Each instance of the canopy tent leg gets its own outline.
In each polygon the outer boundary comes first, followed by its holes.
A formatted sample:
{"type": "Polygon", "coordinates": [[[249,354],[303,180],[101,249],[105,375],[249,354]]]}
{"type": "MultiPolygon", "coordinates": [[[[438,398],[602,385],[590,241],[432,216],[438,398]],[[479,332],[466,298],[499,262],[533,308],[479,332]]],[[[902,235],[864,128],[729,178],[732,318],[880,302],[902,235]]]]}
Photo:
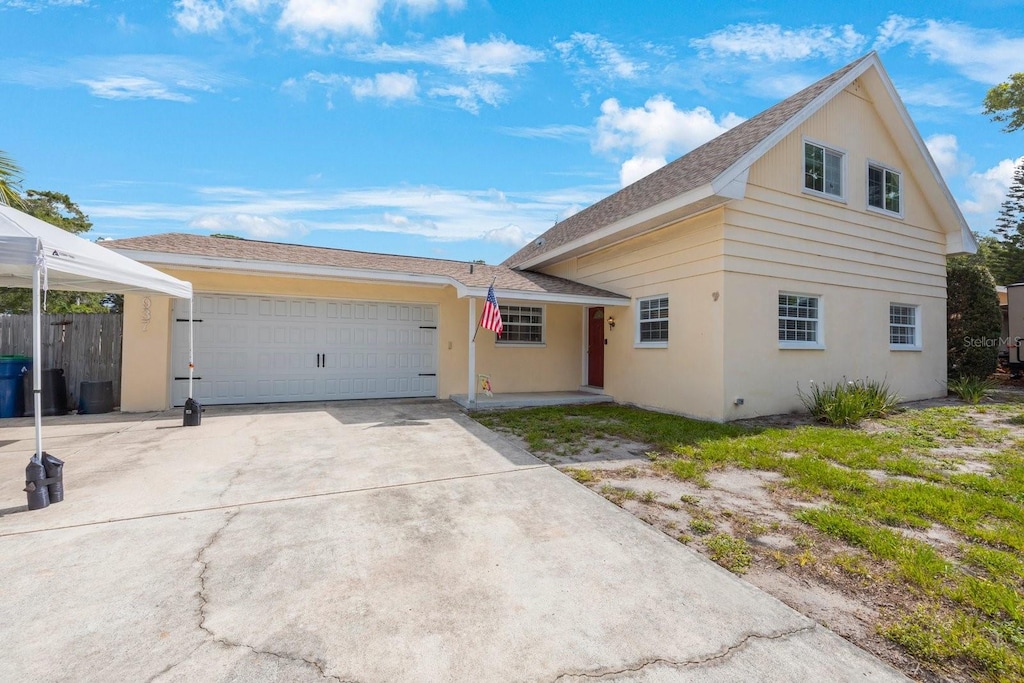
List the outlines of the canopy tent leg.
{"type": "Polygon", "coordinates": [[[42,355],[41,332],[41,265],[37,261],[33,273],[32,308],[33,322],[33,349],[32,353],[33,359],[32,371],[33,375],[33,401],[36,451],[32,458],[33,463],[40,463],[43,454],[42,433],[41,363],[42,355]]]}
{"type": "Polygon", "coordinates": [[[190,399],[194,398],[193,389],[194,361],[194,319],[193,315],[194,297],[189,299],[189,378],[188,395],[190,399]]]}

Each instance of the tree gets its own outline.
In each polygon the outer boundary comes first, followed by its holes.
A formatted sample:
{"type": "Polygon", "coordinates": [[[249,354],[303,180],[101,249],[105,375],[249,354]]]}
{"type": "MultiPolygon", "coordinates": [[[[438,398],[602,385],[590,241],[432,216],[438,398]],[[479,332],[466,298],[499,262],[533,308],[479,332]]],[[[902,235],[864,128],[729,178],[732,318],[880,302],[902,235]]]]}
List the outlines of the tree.
{"type": "Polygon", "coordinates": [[[1006,198],[1001,207],[994,231],[998,238],[998,247],[994,248],[991,255],[992,264],[991,269],[998,284],[1011,284],[1024,281],[1024,157],[1015,170],[1006,198]]]}
{"type": "MultiPolygon", "coordinates": [[[[23,198],[18,196],[21,211],[75,234],[87,233],[93,226],[87,215],[65,194],[59,192],[28,190],[23,198]]],[[[46,311],[53,313],[103,313],[120,311],[122,297],[99,293],[66,291],[49,291],[46,296],[46,311]]],[[[32,309],[30,289],[0,288],[0,313],[30,313],[32,309]]]]}
{"type": "Polygon", "coordinates": [[[1001,333],[1002,317],[993,279],[984,266],[963,258],[952,258],[947,267],[947,352],[948,374],[950,378],[969,377],[985,378],[996,370],[998,357],[998,340],[1001,333]]]}
{"type": "Polygon", "coordinates": [[[1024,73],[1016,73],[1011,75],[1007,82],[1000,83],[989,90],[984,99],[985,108],[984,113],[990,116],[994,121],[1006,123],[1004,132],[1013,132],[1024,127],[1024,73]]]}
{"type": "Polygon", "coordinates": [[[21,169],[4,151],[0,150],[0,203],[12,206],[20,206],[20,197],[19,193],[21,178],[21,169]]]}

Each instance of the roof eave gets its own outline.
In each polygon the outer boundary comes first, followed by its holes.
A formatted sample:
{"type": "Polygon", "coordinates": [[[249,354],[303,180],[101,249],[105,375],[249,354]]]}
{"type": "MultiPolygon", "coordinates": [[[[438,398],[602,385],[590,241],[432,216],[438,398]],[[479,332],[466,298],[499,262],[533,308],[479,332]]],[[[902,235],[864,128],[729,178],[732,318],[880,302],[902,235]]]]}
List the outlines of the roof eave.
{"type": "MultiPolygon", "coordinates": [[[[382,270],[349,268],[273,261],[239,259],[175,253],[119,249],[112,250],[140,262],[155,266],[208,269],[224,272],[247,273],[310,278],[318,278],[437,287],[451,286],[455,289],[458,298],[473,297],[487,297],[487,287],[471,287],[450,276],[382,270]]],[[[518,300],[601,306],[628,305],[630,299],[626,297],[567,294],[508,289],[496,289],[497,295],[518,300]]]]}
{"type": "MultiPolygon", "coordinates": [[[[715,192],[714,187],[709,183],[626,217],[586,235],[549,250],[544,251],[512,266],[520,270],[529,270],[549,265],[572,255],[572,253],[581,250],[586,251],[589,245],[613,237],[617,234],[648,221],[652,221],[663,215],[680,210],[701,200],[716,196],[723,196],[723,201],[733,198],[715,192]]],[[[659,229],[664,224],[655,224],[649,230],[659,229]]]]}

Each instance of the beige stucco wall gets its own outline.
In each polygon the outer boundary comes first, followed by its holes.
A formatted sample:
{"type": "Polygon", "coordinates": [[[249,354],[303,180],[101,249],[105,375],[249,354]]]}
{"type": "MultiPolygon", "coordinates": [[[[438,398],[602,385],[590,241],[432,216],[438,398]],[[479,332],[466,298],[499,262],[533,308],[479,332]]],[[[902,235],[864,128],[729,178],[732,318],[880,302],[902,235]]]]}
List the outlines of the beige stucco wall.
{"type": "MultiPolygon", "coordinates": [[[[919,185],[934,182],[919,159],[904,159],[862,87],[856,83],[826,105],[751,167],[745,197],[719,209],[584,257],[568,259],[545,271],[636,297],[665,293],[670,295],[670,341],[667,349],[633,349],[634,307],[609,310],[622,322],[610,333],[606,365],[606,390],[618,400],[722,421],[798,409],[797,384],[860,378],[885,379],[906,400],[941,395],[945,379],[945,236],[919,185]],[[825,350],[779,349],[777,337],[777,296],[781,290],[823,296],[825,350]],[[805,137],[846,152],[843,202],[803,193],[803,142],[805,137]],[[903,217],[894,217],[866,209],[868,160],[902,171],[903,217]],[[921,306],[922,351],[890,351],[888,338],[890,302],[921,306]]],[[[896,131],[901,121],[888,123],[896,131]]]]}
{"type": "Polygon", "coordinates": [[[724,417],[730,419],[799,409],[796,383],[806,390],[808,382],[863,378],[884,379],[906,400],[942,395],[946,376],[945,303],[945,237],[922,192],[919,182],[933,182],[922,170],[901,155],[864,91],[855,85],[839,95],[752,166],[745,199],[730,203],[725,210],[726,365],[724,417]],[[777,296],[780,291],[822,295],[825,350],[779,349],[777,341],[777,296]],[[805,137],[845,151],[845,202],[803,193],[803,142],[805,137]],[[902,171],[903,218],[867,210],[866,179],[868,159],[902,171]],[[889,345],[889,303],[920,305],[922,351],[891,351],[889,345]],[[743,407],[733,405],[736,397],[745,398],[743,407]]]}
{"type": "MultiPolygon", "coordinates": [[[[173,276],[192,282],[195,291],[231,294],[288,296],[437,304],[439,308],[438,335],[438,395],[442,398],[468,392],[469,299],[458,299],[453,286],[415,286],[271,276],[214,271],[160,268],[173,276]]],[[[582,312],[579,306],[546,304],[545,309],[547,342],[543,348],[512,348],[495,346],[493,332],[481,330],[477,338],[477,372],[489,374],[495,390],[502,392],[571,390],[579,387],[582,349],[582,312]]],[[[122,372],[122,411],[162,410],[169,406],[171,299],[150,297],[151,318],[147,330],[142,327],[143,297],[126,296],[122,372]]],[[[477,316],[482,309],[482,301],[476,301],[477,316]]],[[[503,298],[502,303],[517,303],[503,298]]]]}
{"type": "Polygon", "coordinates": [[[548,272],[637,298],[667,293],[670,307],[669,342],[666,348],[639,348],[635,347],[636,307],[606,307],[606,315],[616,318],[616,328],[608,329],[605,359],[605,391],[619,401],[710,419],[722,419],[723,388],[723,298],[722,210],[718,209],[583,257],[570,259],[548,268],[548,272]]]}

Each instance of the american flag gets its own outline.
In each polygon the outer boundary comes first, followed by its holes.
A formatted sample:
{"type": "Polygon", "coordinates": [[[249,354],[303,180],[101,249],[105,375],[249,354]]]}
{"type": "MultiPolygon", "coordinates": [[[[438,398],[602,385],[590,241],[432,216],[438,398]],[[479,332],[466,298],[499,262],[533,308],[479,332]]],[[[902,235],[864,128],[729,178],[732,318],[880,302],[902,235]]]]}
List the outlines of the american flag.
{"type": "Polygon", "coordinates": [[[489,287],[480,323],[481,327],[494,331],[499,338],[503,330],[503,324],[499,307],[492,285],[489,287]]]}

